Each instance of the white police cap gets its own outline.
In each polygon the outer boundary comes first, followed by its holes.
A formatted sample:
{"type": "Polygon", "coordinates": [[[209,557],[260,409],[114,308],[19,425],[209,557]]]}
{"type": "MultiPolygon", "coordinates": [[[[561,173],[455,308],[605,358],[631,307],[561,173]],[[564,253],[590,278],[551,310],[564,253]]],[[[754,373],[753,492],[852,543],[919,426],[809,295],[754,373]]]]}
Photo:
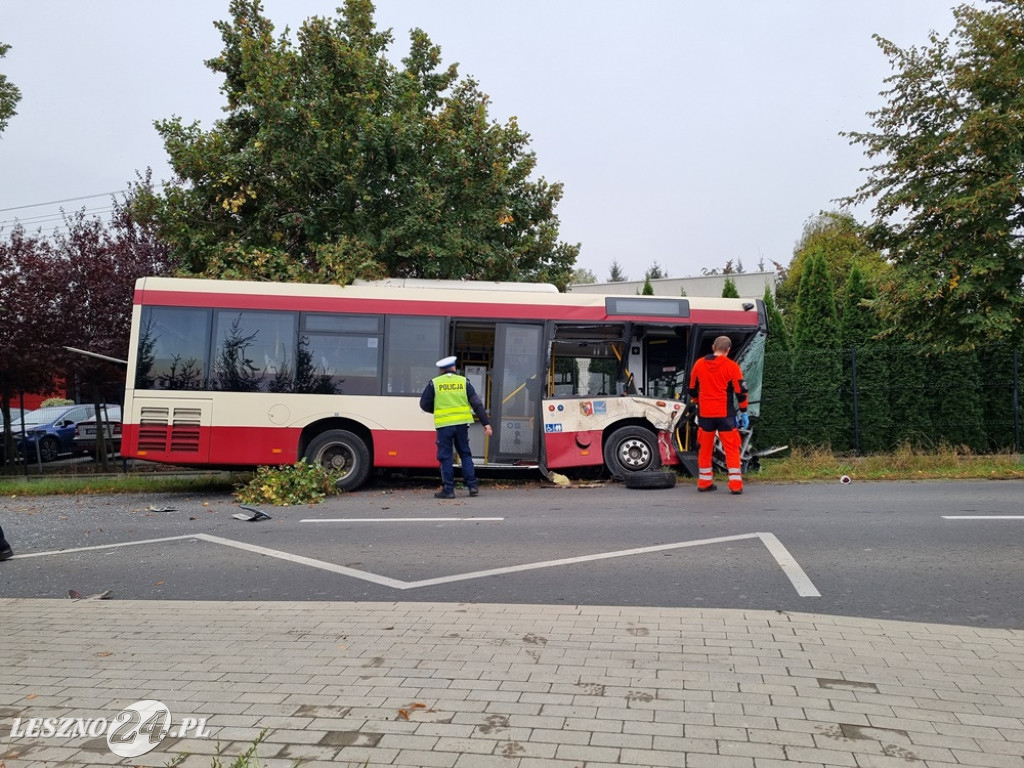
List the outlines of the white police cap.
{"type": "Polygon", "coordinates": [[[437,361],[436,366],[441,369],[444,369],[450,367],[455,366],[457,362],[457,356],[449,356],[437,361]]]}

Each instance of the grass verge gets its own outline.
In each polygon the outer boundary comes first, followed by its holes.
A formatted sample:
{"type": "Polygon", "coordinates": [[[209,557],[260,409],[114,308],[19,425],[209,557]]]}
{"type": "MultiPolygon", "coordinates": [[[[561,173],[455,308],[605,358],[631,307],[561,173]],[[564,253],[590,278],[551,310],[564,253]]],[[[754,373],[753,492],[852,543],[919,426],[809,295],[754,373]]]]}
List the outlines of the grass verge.
{"type": "Polygon", "coordinates": [[[246,482],[252,475],[248,473],[231,475],[219,473],[215,474],[184,477],[143,475],[126,475],[95,477],[84,475],[70,477],[66,476],[56,476],[27,480],[23,478],[0,478],[0,496],[33,496],[102,494],[231,492],[239,482],[246,482]]]}
{"type": "Polygon", "coordinates": [[[948,447],[927,451],[902,446],[892,453],[862,457],[837,455],[826,449],[794,449],[782,458],[762,458],[760,471],[748,473],[750,479],[769,482],[796,482],[835,481],[845,475],[854,480],[894,481],[899,480],[1011,479],[1024,478],[1024,464],[1019,454],[974,455],[968,452],[948,447]]]}

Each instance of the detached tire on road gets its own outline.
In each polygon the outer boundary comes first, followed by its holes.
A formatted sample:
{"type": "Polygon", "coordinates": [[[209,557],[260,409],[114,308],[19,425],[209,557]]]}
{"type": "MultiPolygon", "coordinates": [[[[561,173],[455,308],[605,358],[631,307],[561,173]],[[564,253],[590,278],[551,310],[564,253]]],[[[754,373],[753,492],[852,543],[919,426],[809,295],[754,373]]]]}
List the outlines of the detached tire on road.
{"type": "Polygon", "coordinates": [[[624,483],[627,488],[636,489],[666,489],[675,487],[677,478],[676,473],[671,470],[653,470],[626,474],[624,478],[624,483]]]}

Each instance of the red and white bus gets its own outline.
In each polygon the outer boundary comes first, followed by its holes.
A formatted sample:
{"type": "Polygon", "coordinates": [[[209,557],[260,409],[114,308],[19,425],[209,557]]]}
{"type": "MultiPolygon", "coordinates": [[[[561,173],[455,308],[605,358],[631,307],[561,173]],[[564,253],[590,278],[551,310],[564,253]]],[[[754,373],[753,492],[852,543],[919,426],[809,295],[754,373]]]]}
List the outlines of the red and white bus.
{"type": "Polygon", "coordinates": [[[744,368],[756,416],[767,327],[763,302],[758,300],[560,293],[552,286],[535,284],[397,280],[342,286],[147,277],[136,282],[122,438],[122,455],[178,465],[232,467],[291,464],[303,457],[340,471],[339,487],[349,491],[362,485],[375,469],[421,469],[437,467],[434,422],[418,405],[423,387],[437,374],[436,361],[451,354],[485,400],[495,431],[488,439],[479,424],[471,426],[471,444],[479,468],[535,467],[543,471],[606,470],[617,476],[672,465],[695,466],[690,434],[681,427],[690,363],[709,350],[714,336],[730,335],[736,358],[744,368]]]}

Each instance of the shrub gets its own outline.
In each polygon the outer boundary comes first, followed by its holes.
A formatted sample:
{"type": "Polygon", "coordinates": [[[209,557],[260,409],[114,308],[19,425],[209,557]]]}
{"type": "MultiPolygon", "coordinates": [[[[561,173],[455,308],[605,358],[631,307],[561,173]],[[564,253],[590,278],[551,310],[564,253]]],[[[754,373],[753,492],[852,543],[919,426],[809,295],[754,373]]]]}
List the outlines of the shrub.
{"type": "Polygon", "coordinates": [[[234,495],[240,502],[252,504],[266,503],[282,506],[320,502],[328,495],[336,492],[334,484],[335,477],[321,466],[307,463],[304,458],[295,464],[275,467],[267,466],[258,467],[251,481],[237,490],[234,495]]]}

